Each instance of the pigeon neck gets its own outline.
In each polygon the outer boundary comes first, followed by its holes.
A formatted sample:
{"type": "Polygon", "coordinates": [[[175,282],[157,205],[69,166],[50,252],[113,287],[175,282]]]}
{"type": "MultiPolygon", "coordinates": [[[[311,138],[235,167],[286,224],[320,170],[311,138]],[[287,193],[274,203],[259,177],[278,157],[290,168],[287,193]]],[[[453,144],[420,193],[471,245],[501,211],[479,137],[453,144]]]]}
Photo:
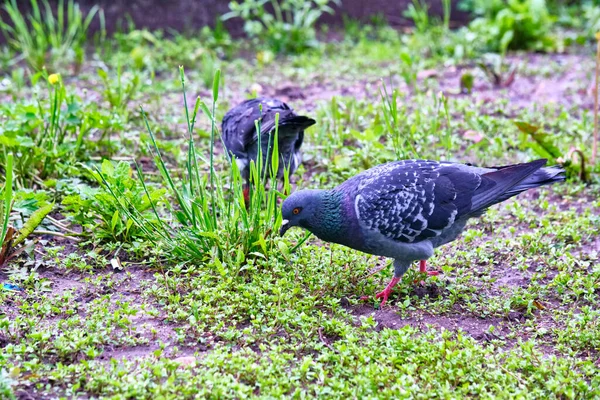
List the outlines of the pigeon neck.
{"type": "Polygon", "coordinates": [[[345,236],[346,229],[344,222],[345,218],[343,206],[343,193],[330,190],[320,192],[317,200],[318,202],[315,212],[308,228],[312,232],[318,237],[323,240],[331,242],[339,243],[340,239],[345,236]]]}

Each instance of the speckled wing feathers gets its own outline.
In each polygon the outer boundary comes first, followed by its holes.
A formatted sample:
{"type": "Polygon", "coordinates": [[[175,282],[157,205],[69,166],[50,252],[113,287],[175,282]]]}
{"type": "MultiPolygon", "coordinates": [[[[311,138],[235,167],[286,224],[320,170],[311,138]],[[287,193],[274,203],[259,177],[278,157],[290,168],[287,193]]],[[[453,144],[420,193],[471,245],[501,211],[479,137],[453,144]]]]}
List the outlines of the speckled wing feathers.
{"type": "Polygon", "coordinates": [[[471,200],[474,191],[480,184],[481,178],[478,174],[458,168],[449,163],[419,160],[406,160],[382,165],[357,176],[357,194],[355,202],[356,211],[361,223],[365,226],[393,240],[407,243],[416,242],[440,235],[444,229],[450,227],[459,216],[467,214],[471,209],[471,200]]]}

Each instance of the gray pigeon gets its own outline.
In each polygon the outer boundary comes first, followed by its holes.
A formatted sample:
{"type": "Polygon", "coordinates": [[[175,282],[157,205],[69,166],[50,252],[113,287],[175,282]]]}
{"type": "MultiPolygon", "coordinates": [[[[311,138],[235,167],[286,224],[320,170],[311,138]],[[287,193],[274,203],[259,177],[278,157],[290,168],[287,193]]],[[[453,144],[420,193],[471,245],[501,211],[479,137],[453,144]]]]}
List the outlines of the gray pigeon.
{"type": "MultiPolygon", "coordinates": [[[[382,164],[353,177],[331,190],[301,190],[293,193],[283,202],[281,236],[293,225],[305,228],[324,241],[341,244],[366,253],[394,258],[394,277],[384,290],[376,295],[384,305],[392,290],[413,261],[420,260],[420,272],[427,272],[425,261],[433,255],[434,248],[455,240],[464,229],[468,219],[483,215],[487,208],[529,189],[565,180],[564,170],[558,167],[544,167],[547,160],[541,159],[532,162],[498,167],[483,168],[457,163],[422,160],[404,160],[382,164]]],[[[438,274],[430,270],[429,275],[438,274]]]]}
{"type": "Polygon", "coordinates": [[[250,160],[256,161],[258,156],[259,136],[256,131],[255,120],[259,120],[261,125],[260,144],[262,150],[264,167],[270,165],[271,155],[273,147],[273,139],[269,137],[275,132],[275,116],[279,112],[278,141],[278,148],[280,156],[280,161],[276,178],[283,179],[284,167],[289,167],[290,174],[293,174],[301,163],[301,157],[300,148],[303,142],[305,129],[315,124],[315,120],[304,116],[299,116],[285,103],[279,100],[270,98],[257,98],[245,101],[228,111],[222,122],[222,135],[224,144],[227,150],[234,155],[243,178],[249,183],[250,169],[250,160]],[[262,113],[258,107],[262,103],[262,113]]]}

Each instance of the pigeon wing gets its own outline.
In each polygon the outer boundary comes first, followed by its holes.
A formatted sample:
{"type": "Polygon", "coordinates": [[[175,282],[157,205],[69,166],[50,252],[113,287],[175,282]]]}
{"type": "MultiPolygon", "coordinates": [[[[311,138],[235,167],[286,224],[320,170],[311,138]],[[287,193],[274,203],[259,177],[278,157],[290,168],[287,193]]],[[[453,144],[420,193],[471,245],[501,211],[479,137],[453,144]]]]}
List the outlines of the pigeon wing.
{"type": "Polygon", "coordinates": [[[471,211],[473,194],[482,181],[480,175],[452,164],[421,160],[408,160],[385,164],[371,170],[366,174],[358,176],[357,193],[355,200],[355,208],[361,224],[392,240],[407,243],[417,242],[440,235],[444,229],[449,228],[457,219],[471,211]]]}
{"type": "Polygon", "coordinates": [[[263,98],[257,98],[244,101],[232,109],[224,116],[222,124],[222,133],[223,141],[228,150],[238,157],[246,158],[249,146],[256,142],[258,138],[255,125],[255,121],[260,119],[263,133],[265,133],[264,127],[273,126],[276,113],[280,113],[280,119],[284,116],[293,114],[293,110],[285,103],[277,99],[263,98]],[[259,107],[262,103],[262,115],[259,107]]]}

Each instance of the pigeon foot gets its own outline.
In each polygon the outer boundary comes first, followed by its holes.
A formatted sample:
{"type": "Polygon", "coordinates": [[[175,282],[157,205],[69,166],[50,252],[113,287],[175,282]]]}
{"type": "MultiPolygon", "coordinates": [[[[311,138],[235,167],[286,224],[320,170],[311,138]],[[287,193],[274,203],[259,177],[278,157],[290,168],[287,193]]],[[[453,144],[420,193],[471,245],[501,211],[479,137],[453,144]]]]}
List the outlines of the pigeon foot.
{"type": "Polygon", "coordinates": [[[380,305],[380,308],[384,306],[391,293],[394,286],[400,281],[400,277],[393,277],[384,290],[377,294],[375,295],[376,299],[380,299],[381,298],[383,299],[380,305]]]}
{"type": "Polygon", "coordinates": [[[427,271],[426,264],[426,260],[420,260],[419,267],[420,269],[418,270],[422,273],[427,273],[427,275],[432,276],[436,276],[440,274],[440,272],[438,271],[427,271]]]}

